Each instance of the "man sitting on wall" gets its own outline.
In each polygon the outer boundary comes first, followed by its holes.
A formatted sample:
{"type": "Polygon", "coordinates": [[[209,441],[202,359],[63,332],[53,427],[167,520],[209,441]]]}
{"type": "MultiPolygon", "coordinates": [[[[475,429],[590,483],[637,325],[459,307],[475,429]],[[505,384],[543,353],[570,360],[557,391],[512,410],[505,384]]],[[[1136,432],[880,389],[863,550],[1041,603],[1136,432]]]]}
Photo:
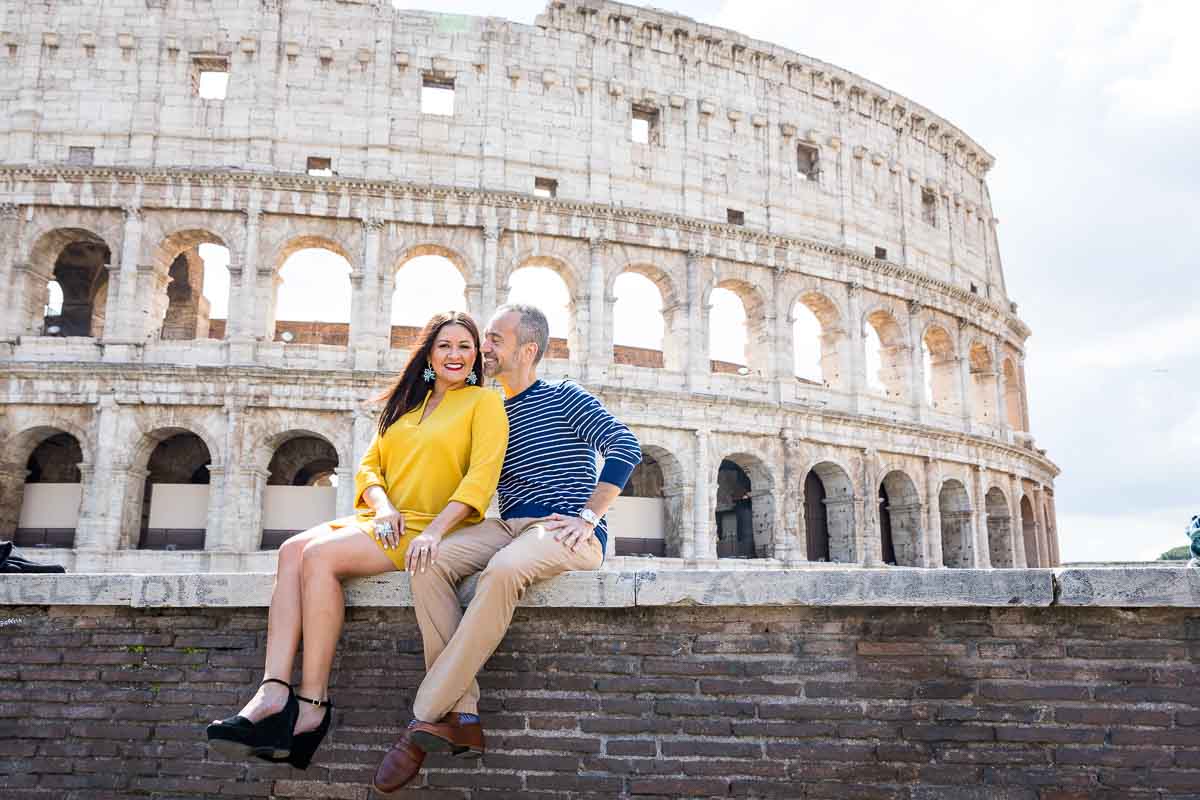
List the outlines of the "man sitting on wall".
{"type": "Polygon", "coordinates": [[[596,399],[572,381],[549,383],[538,378],[536,369],[548,346],[548,322],[540,309],[525,305],[505,305],[494,314],[481,344],[485,373],[503,385],[510,439],[498,486],[501,519],[490,519],[446,537],[421,535],[409,547],[414,556],[409,572],[416,614],[422,634],[427,671],[413,704],[414,718],[383,759],[374,778],[374,789],[387,794],[402,788],[419,772],[427,752],[442,751],[474,758],[484,753],[484,736],[478,714],[479,688],[475,677],[507,632],[517,602],[529,585],[568,570],[595,570],[602,564],[608,534],[603,517],[641,459],[640,445],[628,428],[610,415],[596,399]],[[473,598],[464,614],[455,591],[460,580],[482,570],[473,598]],[[604,457],[604,469],[597,471],[597,451],[604,457]]]}

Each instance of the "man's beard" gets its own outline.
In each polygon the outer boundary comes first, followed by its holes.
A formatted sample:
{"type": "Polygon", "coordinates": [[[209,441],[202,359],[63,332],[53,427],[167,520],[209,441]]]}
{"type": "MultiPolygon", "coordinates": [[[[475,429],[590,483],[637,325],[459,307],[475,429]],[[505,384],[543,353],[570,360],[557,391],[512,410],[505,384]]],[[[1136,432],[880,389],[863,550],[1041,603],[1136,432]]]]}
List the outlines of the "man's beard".
{"type": "Polygon", "coordinates": [[[494,377],[501,372],[500,364],[498,360],[484,359],[483,367],[484,373],[486,377],[494,377]]]}

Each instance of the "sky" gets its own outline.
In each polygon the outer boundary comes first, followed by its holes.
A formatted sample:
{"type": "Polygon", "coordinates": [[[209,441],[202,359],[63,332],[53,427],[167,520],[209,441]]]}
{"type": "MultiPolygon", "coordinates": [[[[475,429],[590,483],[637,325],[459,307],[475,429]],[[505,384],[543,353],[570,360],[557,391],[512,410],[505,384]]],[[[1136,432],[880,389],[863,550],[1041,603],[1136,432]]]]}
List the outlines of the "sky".
{"type": "MultiPolygon", "coordinates": [[[[1027,343],[1027,382],[1034,436],[1063,471],[1055,483],[1063,561],[1141,560],[1186,542],[1185,525],[1200,510],[1200,144],[1200,50],[1190,41],[1200,26],[1200,4],[1187,0],[1011,0],[1007,2],[846,0],[833,6],[808,0],[739,0],[735,2],[654,0],[655,6],[772,42],[846,68],[926,106],[960,127],[998,159],[989,179],[1008,291],[1034,334],[1027,343]]],[[[478,0],[439,0],[440,12],[492,14],[495,6],[478,0]]],[[[545,3],[513,0],[503,6],[506,18],[529,24],[545,3]]],[[[737,329],[738,307],[719,303],[713,312],[713,330],[737,329]]],[[[715,334],[716,357],[736,361],[743,343],[715,334]]],[[[635,315],[654,300],[633,287],[625,304],[635,315]]]]}

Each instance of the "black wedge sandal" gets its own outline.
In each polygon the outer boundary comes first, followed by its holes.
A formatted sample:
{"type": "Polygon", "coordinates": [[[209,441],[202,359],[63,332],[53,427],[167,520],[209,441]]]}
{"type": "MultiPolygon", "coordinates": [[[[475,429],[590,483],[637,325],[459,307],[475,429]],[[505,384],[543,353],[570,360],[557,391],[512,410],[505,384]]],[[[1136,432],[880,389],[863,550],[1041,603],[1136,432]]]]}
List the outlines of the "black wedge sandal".
{"type": "Polygon", "coordinates": [[[206,730],[209,746],[230,757],[243,757],[251,755],[285,760],[290,756],[293,746],[293,731],[299,711],[297,698],[290,684],[278,679],[268,678],[260,684],[277,683],[288,688],[288,698],[283,709],[256,722],[252,722],[240,714],[211,723],[206,730]]]}
{"type": "Polygon", "coordinates": [[[331,727],[333,703],[329,700],[320,701],[296,695],[298,701],[325,708],[326,712],[319,726],[312,730],[294,734],[290,752],[286,757],[279,757],[263,754],[255,754],[264,760],[274,763],[287,763],[295,768],[303,770],[309,766],[316,751],[331,727]]]}

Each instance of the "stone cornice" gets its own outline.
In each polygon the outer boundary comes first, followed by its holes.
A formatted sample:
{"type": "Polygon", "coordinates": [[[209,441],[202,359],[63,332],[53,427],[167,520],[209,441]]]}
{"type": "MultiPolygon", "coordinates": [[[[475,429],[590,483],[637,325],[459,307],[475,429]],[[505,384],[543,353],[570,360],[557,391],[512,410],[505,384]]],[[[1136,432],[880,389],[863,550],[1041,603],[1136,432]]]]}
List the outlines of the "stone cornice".
{"type": "MultiPolygon", "coordinates": [[[[505,191],[336,177],[330,178],[272,173],[230,172],[185,169],[79,168],[52,166],[0,166],[0,203],[6,194],[16,195],[13,183],[25,180],[131,182],[141,190],[149,186],[174,184],[182,180],[236,188],[261,190],[290,189],[378,200],[385,196],[453,200],[468,204],[517,209],[536,209],[543,214],[565,213],[590,217],[598,227],[608,223],[614,230],[605,237],[620,239],[619,221],[667,229],[784,252],[803,251],[839,259],[880,278],[904,280],[918,290],[923,289],[954,300],[976,312],[989,315],[1019,339],[1018,350],[1031,330],[1007,308],[954,285],[912,269],[832,244],[815,240],[756,231],[725,223],[654,211],[538,197],[505,191]]],[[[686,253],[696,250],[696,243],[680,243],[676,249],[686,253]]],[[[716,253],[710,245],[702,255],[733,260],[737,259],[716,253]]],[[[370,217],[405,224],[406,219],[387,220],[374,211],[370,217]]],[[[360,215],[351,214],[339,219],[363,221],[360,215]]],[[[153,197],[141,207],[153,210],[153,197]]],[[[215,213],[228,210],[221,208],[204,208],[215,213]]],[[[22,202],[18,196],[8,202],[22,202]]]]}

